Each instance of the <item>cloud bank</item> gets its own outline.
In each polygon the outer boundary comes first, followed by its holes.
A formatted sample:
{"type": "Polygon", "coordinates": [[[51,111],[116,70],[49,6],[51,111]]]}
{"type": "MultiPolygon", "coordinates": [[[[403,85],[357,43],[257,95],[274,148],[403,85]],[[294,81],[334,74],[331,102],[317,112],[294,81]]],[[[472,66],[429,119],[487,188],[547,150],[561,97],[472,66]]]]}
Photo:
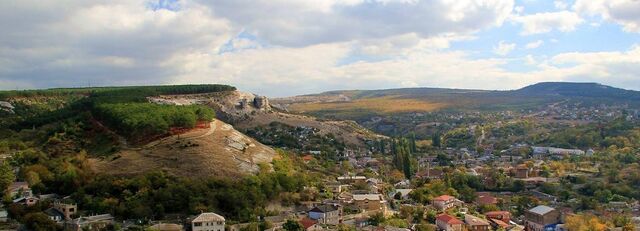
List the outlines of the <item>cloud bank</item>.
{"type": "MultiPolygon", "coordinates": [[[[287,0],[151,1],[135,0],[50,2],[29,0],[17,1],[0,0],[0,73],[0,89],[184,83],[223,83],[235,85],[241,89],[271,96],[294,95],[336,89],[360,89],[424,86],[493,89],[512,89],[540,81],[555,80],[592,80],[640,90],[640,81],[633,81],[639,73],[638,46],[615,52],[577,52],[519,57],[517,43],[502,41],[489,48],[489,56],[476,56],[473,50],[458,49],[451,44],[478,39],[483,31],[499,29],[507,24],[519,25],[523,36],[549,33],[574,31],[590,16],[622,25],[625,31],[638,32],[639,18],[629,10],[638,5],[632,1],[578,1],[571,7],[559,5],[561,11],[527,14],[517,8],[513,0],[331,0],[317,1],[287,0]],[[514,63],[527,63],[532,69],[524,71],[511,68],[514,63]]],[[[541,39],[521,46],[532,50],[543,44],[541,39]]]]}

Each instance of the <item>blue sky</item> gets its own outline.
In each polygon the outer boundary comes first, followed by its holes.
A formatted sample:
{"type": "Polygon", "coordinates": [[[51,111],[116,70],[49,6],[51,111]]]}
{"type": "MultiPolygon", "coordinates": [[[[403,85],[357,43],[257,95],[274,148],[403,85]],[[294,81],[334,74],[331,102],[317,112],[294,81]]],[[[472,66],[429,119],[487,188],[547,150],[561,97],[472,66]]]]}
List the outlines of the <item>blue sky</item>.
{"type": "Polygon", "coordinates": [[[73,0],[64,2],[27,0],[19,1],[0,0],[0,80],[0,89],[13,89],[154,84],[217,83],[231,84],[242,90],[270,96],[285,96],[341,89],[372,89],[406,87],[439,87],[489,89],[515,89],[541,81],[566,81],[597,82],[627,89],[640,90],[640,0],[487,0],[483,1],[461,0],[230,0],[205,1],[201,0],[101,0],[91,1],[73,0]]]}

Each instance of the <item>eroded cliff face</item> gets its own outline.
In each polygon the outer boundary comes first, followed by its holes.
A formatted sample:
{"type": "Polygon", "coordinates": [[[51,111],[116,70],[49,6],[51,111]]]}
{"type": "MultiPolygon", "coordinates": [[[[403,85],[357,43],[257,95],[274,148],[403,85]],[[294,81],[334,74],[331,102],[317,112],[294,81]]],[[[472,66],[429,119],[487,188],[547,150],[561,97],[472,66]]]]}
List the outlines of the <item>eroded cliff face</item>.
{"type": "Polygon", "coordinates": [[[239,91],[230,91],[207,94],[179,95],[162,96],[149,98],[151,102],[166,104],[181,105],[199,104],[208,105],[215,109],[217,118],[231,124],[241,131],[267,125],[273,122],[283,123],[295,127],[311,127],[319,130],[320,134],[332,134],[346,144],[352,146],[365,147],[363,140],[385,138],[364,128],[352,121],[337,121],[319,120],[315,117],[302,115],[292,114],[273,108],[268,98],[250,93],[239,91]]]}

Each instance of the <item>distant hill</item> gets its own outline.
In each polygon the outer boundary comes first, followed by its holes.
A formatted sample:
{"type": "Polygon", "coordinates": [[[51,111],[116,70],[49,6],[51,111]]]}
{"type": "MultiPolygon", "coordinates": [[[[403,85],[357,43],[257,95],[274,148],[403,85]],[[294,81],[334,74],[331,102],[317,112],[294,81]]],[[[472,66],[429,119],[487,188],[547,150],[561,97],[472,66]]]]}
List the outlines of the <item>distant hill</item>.
{"type": "Polygon", "coordinates": [[[557,102],[569,100],[583,105],[608,104],[625,104],[634,107],[640,107],[640,91],[625,90],[595,83],[547,82],[542,82],[516,90],[502,91],[463,89],[431,88],[411,88],[372,90],[356,90],[334,91],[316,94],[283,98],[272,100],[273,104],[293,112],[311,114],[317,116],[341,119],[350,119],[357,120],[374,115],[385,115],[410,112],[427,112],[441,110],[509,110],[530,109],[557,102]]]}
{"type": "Polygon", "coordinates": [[[605,98],[618,99],[626,101],[636,100],[640,100],[640,91],[635,91],[622,89],[595,83],[584,83],[562,82],[542,82],[522,88],[513,92],[514,93],[520,95],[543,95],[573,97],[590,97],[605,98]]]}

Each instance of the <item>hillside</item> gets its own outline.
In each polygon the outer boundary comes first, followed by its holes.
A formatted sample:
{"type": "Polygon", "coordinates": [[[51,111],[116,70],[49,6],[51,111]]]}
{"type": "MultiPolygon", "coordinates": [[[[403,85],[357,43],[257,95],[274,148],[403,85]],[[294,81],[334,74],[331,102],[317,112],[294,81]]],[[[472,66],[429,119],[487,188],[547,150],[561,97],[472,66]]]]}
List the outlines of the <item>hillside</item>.
{"type": "Polygon", "coordinates": [[[558,82],[545,82],[543,83],[539,83],[519,89],[513,92],[513,94],[528,95],[542,95],[553,96],[576,97],[585,97],[605,99],[615,99],[623,101],[633,101],[640,100],[640,92],[636,91],[622,89],[595,83],[580,83],[558,82]]]}
{"type": "Polygon", "coordinates": [[[79,149],[86,154],[94,173],[110,175],[139,175],[158,170],[177,176],[209,177],[213,176],[234,177],[257,172],[259,163],[268,167],[275,154],[274,150],[248,137],[222,121],[213,119],[215,113],[213,109],[205,105],[172,105],[149,101],[148,97],[178,94],[184,95],[233,91],[233,87],[221,85],[182,85],[178,86],[157,86],[39,90],[0,92],[3,99],[0,103],[3,115],[0,121],[0,135],[10,146],[33,145],[33,149],[45,153],[53,158],[77,156],[79,149]]]}
{"type": "Polygon", "coordinates": [[[269,99],[249,93],[238,91],[229,91],[207,94],[177,95],[165,95],[150,98],[151,101],[163,104],[180,105],[190,105],[197,104],[211,106],[216,112],[216,116],[222,120],[232,125],[241,131],[247,131],[268,126],[274,123],[280,123],[288,125],[294,128],[307,127],[317,129],[320,135],[333,135],[343,142],[350,146],[359,147],[364,147],[364,141],[384,138],[372,132],[352,121],[336,120],[320,120],[314,117],[288,113],[272,107],[269,99]]]}
{"type": "Polygon", "coordinates": [[[92,166],[95,171],[110,175],[142,175],[146,173],[159,170],[176,176],[201,178],[211,176],[237,177],[246,174],[256,173],[259,169],[258,164],[269,166],[275,154],[274,150],[244,135],[236,130],[230,125],[215,119],[208,128],[198,128],[182,134],[166,137],[136,148],[125,148],[108,158],[100,159],[92,159],[92,166]]]}

